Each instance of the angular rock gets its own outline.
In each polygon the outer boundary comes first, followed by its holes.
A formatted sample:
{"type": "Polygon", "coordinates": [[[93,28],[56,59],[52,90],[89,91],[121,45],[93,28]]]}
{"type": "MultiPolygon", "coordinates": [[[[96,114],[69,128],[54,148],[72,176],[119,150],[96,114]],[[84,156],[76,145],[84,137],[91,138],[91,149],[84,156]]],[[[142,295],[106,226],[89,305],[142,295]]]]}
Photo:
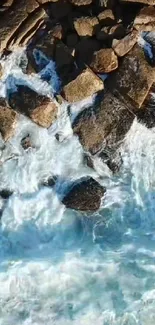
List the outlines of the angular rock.
{"type": "Polygon", "coordinates": [[[13,40],[13,39],[17,39],[18,32],[20,31],[20,27],[24,26],[24,21],[27,20],[28,16],[39,6],[38,2],[34,0],[20,0],[20,2],[18,1],[13,1],[12,5],[1,15],[0,20],[0,31],[1,29],[0,38],[0,51],[9,46],[9,42],[13,40]]]}
{"type": "Polygon", "coordinates": [[[81,18],[76,18],[74,22],[74,27],[76,31],[79,36],[93,36],[96,32],[97,26],[98,28],[99,23],[98,19],[95,17],[79,17],[81,18]]]}
{"type": "Polygon", "coordinates": [[[115,21],[115,17],[111,9],[108,9],[103,11],[98,15],[98,19],[101,25],[106,26],[114,25],[115,21]]]}
{"type": "Polygon", "coordinates": [[[155,30],[155,7],[151,6],[149,6],[141,9],[139,13],[136,17],[134,21],[134,28],[139,31],[150,31],[155,30]]]}
{"type": "Polygon", "coordinates": [[[75,49],[75,56],[76,60],[78,63],[83,62],[87,64],[89,64],[90,63],[94,52],[99,50],[100,49],[100,45],[98,41],[94,39],[89,38],[85,39],[84,37],[76,46],[75,49]]]}
{"type": "Polygon", "coordinates": [[[85,150],[91,152],[89,153],[95,154],[102,149],[114,148],[123,141],[126,134],[131,126],[135,116],[125,103],[110,92],[106,92],[102,101],[100,105],[92,108],[87,108],[79,114],[73,123],[73,130],[74,134],[78,135],[79,139],[85,150]]]}
{"type": "Polygon", "coordinates": [[[93,71],[97,73],[108,73],[118,68],[118,61],[117,57],[112,49],[108,48],[110,49],[102,49],[94,53],[90,66],[93,71]]]}
{"type": "Polygon", "coordinates": [[[123,37],[124,37],[125,33],[125,29],[123,25],[121,24],[117,24],[111,27],[106,27],[108,26],[103,27],[100,31],[97,32],[96,37],[98,40],[105,41],[111,41],[115,38],[120,39],[123,37]]]}
{"type": "Polygon", "coordinates": [[[70,33],[72,34],[68,34],[67,37],[67,42],[66,40],[67,46],[73,48],[71,47],[75,47],[78,42],[78,38],[79,39],[77,34],[75,33],[70,33]]]}
{"type": "Polygon", "coordinates": [[[139,33],[137,31],[133,31],[122,39],[120,40],[114,39],[112,43],[112,47],[116,54],[120,57],[125,56],[133,47],[136,43],[138,39],[139,33]]]}
{"type": "Polygon", "coordinates": [[[126,3],[130,2],[129,3],[131,2],[136,3],[140,3],[148,5],[155,5],[155,0],[121,0],[121,2],[126,2],[124,3],[128,2],[126,3]]]}
{"type": "Polygon", "coordinates": [[[128,101],[134,106],[135,110],[141,107],[153,83],[155,79],[155,68],[150,66],[145,57],[143,49],[137,43],[130,52],[124,57],[118,70],[107,80],[107,84],[110,90],[118,92],[122,97],[128,101]]]}
{"type": "Polygon", "coordinates": [[[71,4],[72,3],[74,5],[79,6],[83,6],[91,4],[93,0],[69,0],[71,4]]]}
{"type": "Polygon", "coordinates": [[[17,87],[17,91],[10,94],[9,99],[9,103],[12,108],[16,111],[25,115],[31,118],[34,122],[43,127],[47,128],[55,121],[57,113],[57,107],[55,103],[51,101],[51,99],[45,96],[41,95],[40,95],[36,92],[28,87],[26,86],[20,85],[18,86],[17,87]]]}
{"type": "Polygon", "coordinates": [[[66,100],[71,103],[80,101],[102,90],[103,90],[104,86],[103,81],[97,76],[88,68],[84,69],[81,74],[77,76],[77,78],[72,81],[63,88],[62,95],[65,99],[66,100]]]}
{"type": "Polygon", "coordinates": [[[0,132],[2,136],[5,141],[9,140],[13,135],[15,131],[17,120],[17,113],[8,107],[7,103],[6,103],[5,99],[1,98],[0,99],[0,132]]]}
{"type": "Polygon", "coordinates": [[[89,211],[91,212],[96,211],[100,208],[101,202],[101,200],[104,195],[106,191],[104,187],[103,187],[96,181],[92,178],[91,177],[89,178],[82,178],[78,183],[74,183],[69,191],[63,199],[63,204],[68,208],[80,211],[89,211]]]}

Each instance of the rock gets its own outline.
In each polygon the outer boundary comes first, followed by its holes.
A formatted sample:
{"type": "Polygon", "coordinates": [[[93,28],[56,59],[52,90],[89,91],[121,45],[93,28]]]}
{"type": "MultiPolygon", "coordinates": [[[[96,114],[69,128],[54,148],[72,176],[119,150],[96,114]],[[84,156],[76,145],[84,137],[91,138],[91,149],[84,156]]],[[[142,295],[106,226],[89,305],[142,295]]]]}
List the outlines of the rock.
{"type": "Polygon", "coordinates": [[[125,29],[123,25],[121,24],[117,24],[111,27],[106,27],[108,26],[103,27],[100,31],[97,32],[96,37],[97,39],[103,41],[101,40],[106,41],[111,41],[115,38],[120,39],[123,37],[124,37],[125,33],[125,29]]]}
{"type": "Polygon", "coordinates": [[[45,13],[43,9],[42,8],[38,8],[39,6],[38,2],[34,0],[20,0],[20,2],[16,1],[13,1],[11,6],[6,11],[1,14],[0,19],[0,31],[1,29],[0,38],[0,51],[2,51],[11,44],[17,40],[19,44],[18,37],[18,33],[21,41],[24,36],[25,38],[27,33],[30,34],[30,33],[34,27],[45,13]],[[32,15],[33,11],[34,13],[33,19],[32,20],[32,15]]]}
{"type": "Polygon", "coordinates": [[[8,199],[13,193],[13,191],[7,189],[4,189],[0,190],[0,197],[3,199],[8,199]]]}
{"type": "Polygon", "coordinates": [[[99,0],[99,6],[102,7],[106,8],[110,8],[115,7],[113,6],[117,3],[116,2],[115,0],[99,0]]]}
{"type": "Polygon", "coordinates": [[[75,57],[78,64],[81,64],[79,63],[83,62],[87,64],[89,64],[90,63],[94,52],[100,49],[100,45],[98,41],[94,39],[88,38],[87,39],[83,39],[79,42],[75,48],[75,57]]]}
{"type": "Polygon", "coordinates": [[[91,4],[93,0],[69,0],[71,4],[78,6],[83,6],[91,4]]]}
{"type": "Polygon", "coordinates": [[[66,100],[71,103],[80,101],[102,90],[103,90],[104,86],[103,81],[97,76],[88,68],[86,68],[86,69],[82,71],[80,75],[76,76],[78,77],[72,81],[63,88],[62,95],[64,98],[66,100]]]}
{"type": "Polygon", "coordinates": [[[103,26],[107,26],[114,25],[115,21],[115,17],[111,9],[108,9],[103,11],[98,15],[98,19],[101,25],[103,26]]]}
{"type": "Polygon", "coordinates": [[[102,49],[94,53],[90,66],[93,71],[97,73],[108,73],[118,68],[118,61],[117,57],[112,49],[108,48],[110,49],[102,49]]]}
{"type": "Polygon", "coordinates": [[[89,152],[94,155],[102,149],[113,148],[124,140],[124,138],[131,126],[135,116],[125,103],[118,98],[110,92],[106,92],[102,101],[101,104],[92,108],[87,108],[79,114],[73,123],[73,130],[74,134],[78,135],[79,139],[85,150],[89,152]]]}
{"type": "Polygon", "coordinates": [[[30,135],[29,134],[21,140],[21,146],[22,146],[24,150],[26,150],[33,147],[33,144],[32,146],[30,135]]]}
{"type": "Polygon", "coordinates": [[[128,3],[129,2],[130,3],[131,2],[136,3],[140,3],[148,5],[155,5],[155,0],[121,0],[122,4],[123,2],[128,3]]]}
{"type": "Polygon", "coordinates": [[[17,120],[17,113],[8,107],[7,103],[6,103],[5,99],[1,98],[0,99],[0,132],[4,140],[5,141],[9,140],[13,135],[15,131],[17,120]]]}
{"type": "Polygon", "coordinates": [[[0,79],[2,77],[3,73],[3,69],[1,63],[0,64],[0,79]]]}
{"type": "Polygon", "coordinates": [[[60,40],[64,37],[64,33],[63,28],[61,24],[59,24],[55,25],[52,29],[51,34],[53,37],[54,38],[56,38],[60,40]]]}
{"type": "Polygon", "coordinates": [[[61,0],[61,1],[54,2],[50,4],[49,9],[49,11],[53,17],[59,20],[60,19],[61,19],[69,14],[71,10],[71,6],[69,2],[65,0],[61,0]]]}
{"type": "Polygon", "coordinates": [[[48,180],[43,181],[41,185],[48,187],[52,187],[56,184],[57,178],[57,176],[53,176],[47,179],[48,180]]]}
{"type": "Polygon", "coordinates": [[[81,18],[76,18],[74,21],[74,27],[76,31],[79,36],[93,36],[96,32],[97,27],[99,26],[99,22],[97,18],[95,17],[79,17],[81,18]]]}
{"type": "Polygon", "coordinates": [[[100,207],[102,198],[104,195],[106,191],[104,187],[103,187],[96,181],[92,178],[91,177],[87,178],[82,178],[78,183],[74,183],[69,191],[63,199],[63,204],[68,208],[80,211],[91,211],[89,212],[97,211],[100,207]]]}
{"type": "Polygon", "coordinates": [[[51,101],[51,99],[45,96],[39,94],[33,90],[26,86],[20,85],[17,86],[17,91],[10,94],[9,99],[9,103],[12,108],[16,111],[23,114],[27,115],[29,117],[36,123],[43,127],[48,128],[55,121],[57,113],[57,107],[55,103],[51,101]]]}
{"type": "Polygon", "coordinates": [[[135,110],[141,107],[153,83],[155,79],[155,68],[151,67],[146,60],[145,55],[141,47],[137,43],[133,48],[123,59],[118,70],[107,80],[107,84],[110,90],[118,92],[120,95],[134,106],[135,110]]]}
{"type": "Polygon", "coordinates": [[[41,4],[46,4],[44,3],[54,2],[52,3],[57,2],[60,0],[36,0],[41,4]]]}
{"type": "Polygon", "coordinates": [[[147,6],[149,7],[143,7],[140,11],[138,15],[136,17],[134,21],[134,28],[139,31],[150,31],[155,30],[155,7],[151,6],[147,6]]]}
{"type": "Polygon", "coordinates": [[[114,39],[112,43],[112,47],[116,54],[120,57],[125,56],[133,47],[137,42],[139,34],[137,31],[133,31],[122,39],[120,40],[114,39]]]}

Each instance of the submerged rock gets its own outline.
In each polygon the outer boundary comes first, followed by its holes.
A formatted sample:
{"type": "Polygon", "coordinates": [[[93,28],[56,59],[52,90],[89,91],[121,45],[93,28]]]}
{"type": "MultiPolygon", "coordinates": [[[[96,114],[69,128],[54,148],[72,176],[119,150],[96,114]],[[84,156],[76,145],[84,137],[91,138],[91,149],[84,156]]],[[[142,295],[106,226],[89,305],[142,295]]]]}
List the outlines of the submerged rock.
{"type": "Polygon", "coordinates": [[[40,95],[36,92],[28,87],[23,85],[18,85],[17,87],[17,91],[10,94],[9,99],[9,103],[12,108],[16,111],[25,115],[26,115],[31,118],[34,122],[43,127],[47,128],[56,120],[58,109],[57,105],[48,97],[46,96],[40,95]]]}
{"type": "Polygon", "coordinates": [[[87,68],[81,72],[82,73],[78,75],[77,78],[72,81],[65,86],[62,91],[62,95],[65,99],[66,100],[71,103],[80,101],[102,90],[103,90],[104,86],[103,82],[99,77],[95,75],[91,69],[87,68]]]}
{"type": "Polygon", "coordinates": [[[0,98],[0,132],[4,140],[6,141],[12,137],[15,131],[15,129],[17,121],[17,113],[9,107],[5,99],[4,98],[0,98]]]}
{"type": "Polygon", "coordinates": [[[77,134],[81,143],[86,151],[90,151],[93,155],[103,148],[110,147],[114,146],[123,140],[126,134],[130,128],[135,117],[131,110],[129,110],[127,104],[122,101],[110,92],[106,92],[101,104],[95,107],[91,108],[87,108],[79,114],[73,123],[73,128],[74,134],[77,134]]]}
{"type": "Polygon", "coordinates": [[[104,187],[103,187],[96,181],[92,178],[91,177],[89,178],[83,178],[77,183],[73,184],[73,185],[69,191],[63,199],[63,204],[68,208],[81,211],[96,211],[100,208],[101,200],[104,195],[106,191],[104,187]]]}

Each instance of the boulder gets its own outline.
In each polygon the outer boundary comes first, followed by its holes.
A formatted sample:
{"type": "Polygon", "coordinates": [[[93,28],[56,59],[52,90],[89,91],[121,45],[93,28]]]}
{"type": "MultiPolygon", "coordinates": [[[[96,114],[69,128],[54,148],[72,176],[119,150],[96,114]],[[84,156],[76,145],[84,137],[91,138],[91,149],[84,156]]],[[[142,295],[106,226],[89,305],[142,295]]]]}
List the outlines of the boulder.
{"type": "Polygon", "coordinates": [[[82,6],[89,5],[91,4],[93,0],[69,0],[71,4],[78,6],[82,6]]]}
{"type": "Polygon", "coordinates": [[[76,45],[75,50],[75,56],[76,60],[78,63],[79,64],[82,62],[88,64],[90,63],[94,52],[99,50],[100,49],[100,45],[98,41],[94,39],[88,38],[84,38],[76,45]]]}
{"type": "Polygon", "coordinates": [[[97,32],[96,37],[98,40],[103,41],[111,41],[111,43],[114,38],[120,39],[125,36],[125,29],[123,25],[121,24],[117,24],[111,27],[107,26],[101,28],[101,30],[97,32]]]}
{"type": "Polygon", "coordinates": [[[72,185],[69,191],[63,199],[63,204],[68,208],[76,210],[86,212],[84,211],[89,211],[91,212],[96,211],[100,208],[101,202],[102,199],[106,191],[104,187],[103,187],[96,181],[92,178],[91,177],[87,178],[84,178],[80,179],[78,183],[77,182],[72,185]]]}
{"type": "Polygon", "coordinates": [[[99,26],[99,22],[97,18],[95,17],[79,17],[81,18],[76,18],[74,21],[74,27],[78,35],[83,37],[88,36],[93,36],[96,32],[97,27],[99,26]]]}
{"type": "Polygon", "coordinates": [[[143,49],[137,43],[133,48],[123,59],[118,70],[111,75],[111,76],[107,81],[108,88],[112,91],[119,93],[124,99],[131,103],[135,111],[141,107],[153,83],[155,79],[155,67],[150,66],[145,57],[143,49]]]}
{"type": "Polygon", "coordinates": [[[130,2],[136,3],[140,3],[148,5],[155,5],[155,0],[121,0],[122,3],[129,3],[127,2],[131,3],[130,2]]]}
{"type": "Polygon", "coordinates": [[[62,95],[66,101],[70,102],[71,103],[80,101],[102,90],[103,90],[104,86],[103,81],[97,76],[93,73],[93,71],[88,68],[87,68],[81,72],[76,78],[65,86],[62,91],[62,95]]]}
{"type": "Polygon", "coordinates": [[[116,54],[120,57],[125,56],[133,47],[137,42],[139,34],[137,31],[133,31],[122,39],[119,40],[115,39],[114,39],[112,43],[112,47],[116,54]]]}
{"type": "Polygon", "coordinates": [[[104,98],[100,104],[92,108],[87,108],[79,114],[73,123],[73,130],[74,134],[78,135],[80,141],[84,148],[84,150],[88,151],[93,155],[100,151],[101,149],[114,148],[123,141],[126,134],[130,128],[135,117],[130,108],[119,98],[109,92],[105,92],[104,98]]]}
{"type": "Polygon", "coordinates": [[[143,7],[140,11],[138,15],[136,17],[134,21],[134,28],[139,31],[150,31],[155,30],[155,7],[151,6],[147,6],[149,7],[143,7]]]}
{"type": "Polygon", "coordinates": [[[9,140],[13,135],[14,134],[17,122],[17,113],[11,109],[10,108],[6,102],[7,101],[3,98],[0,98],[0,132],[2,136],[5,141],[9,140]]]}
{"type": "Polygon", "coordinates": [[[108,9],[103,11],[98,15],[98,19],[101,25],[103,26],[107,26],[114,25],[115,21],[115,17],[112,10],[110,9],[108,9]]]}
{"type": "Polygon", "coordinates": [[[9,99],[9,103],[12,108],[16,111],[25,115],[31,118],[34,122],[43,127],[48,128],[55,120],[57,115],[57,111],[58,109],[56,105],[50,98],[46,96],[40,95],[38,93],[26,86],[20,85],[17,86],[17,91],[10,94],[9,99]]]}
{"type": "Polygon", "coordinates": [[[90,64],[91,69],[95,72],[98,73],[108,73],[118,68],[118,61],[117,57],[114,52],[111,48],[107,48],[109,49],[102,49],[98,51],[95,52],[93,56],[92,60],[90,64]]]}

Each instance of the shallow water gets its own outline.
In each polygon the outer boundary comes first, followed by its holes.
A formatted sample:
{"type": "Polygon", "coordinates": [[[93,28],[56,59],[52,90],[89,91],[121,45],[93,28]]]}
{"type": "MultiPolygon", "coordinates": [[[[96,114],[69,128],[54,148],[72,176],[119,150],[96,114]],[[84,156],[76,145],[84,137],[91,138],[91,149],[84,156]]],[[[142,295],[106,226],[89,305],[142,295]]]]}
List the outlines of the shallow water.
{"type": "MultiPolygon", "coordinates": [[[[135,120],[122,146],[123,164],[121,172],[114,177],[109,170],[99,159],[95,161],[96,172],[83,165],[83,150],[77,137],[73,136],[69,118],[67,114],[67,103],[60,107],[58,121],[48,130],[40,128],[25,117],[21,117],[19,121],[16,134],[1,152],[0,181],[0,189],[7,188],[15,192],[6,202],[0,200],[0,207],[4,209],[1,220],[0,235],[0,325],[93,325],[155,325],[155,129],[149,130],[135,120]],[[83,214],[70,210],[66,210],[61,201],[61,197],[65,191],[69,181],[85,175],[91,175],[107,188],[106,196],[99,211],[91,215],[83,214]],[[20,145],[20,141],[28,132],[31,136],[35,148],[24,151],[20,145]],[[40,183],[53,175],[58,176],[58,180],[54,188],[43,187],[40,183]],[[55,135],[58,131],[61,135],[61,143],[57,142],[55,135]]],[[[45,83],[38,77],[24,75],[18,65],[19,56],[23,53],[17,52],[4,63],[5,76],[0,85],[0,91],[3,96],[18,83],[28,84],[39,92],[51,96],[58,86],[59,82],[56,77],[53,64],[50,84],[45,83]]],[[[72,119],[82,109],[88,105],[93,99],[89,99],[71,107],[72,119]]],[[[0,149],[4,142],[0,141],[0,149]]]]}

